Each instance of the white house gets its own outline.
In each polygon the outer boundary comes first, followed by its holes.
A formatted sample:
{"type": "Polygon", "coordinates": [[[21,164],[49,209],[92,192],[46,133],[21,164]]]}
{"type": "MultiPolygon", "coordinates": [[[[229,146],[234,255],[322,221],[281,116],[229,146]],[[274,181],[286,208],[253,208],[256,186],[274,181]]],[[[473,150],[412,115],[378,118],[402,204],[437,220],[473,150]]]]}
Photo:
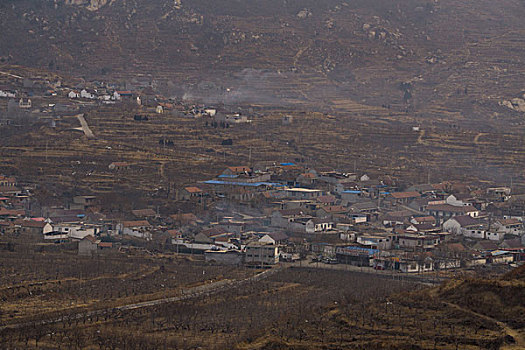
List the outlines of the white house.
{"type": "Polygon", "coordinates": [[[70,91],[68,95],[68,96],[70,99],[74,99],[79,98],[79,94],[78,93],[74,91],[70,91]]]}
{"type": "Polygon", "coordinates": [[[456,234],[461,234],[461,229],[467,227],[480,225],[482,222],[478,219],[473,218],[469,215],[459,215],[449,219],[444,222],[443,226],[443,230],[456,234]]]}
{"type": "Polygon", "coordinates": [[[381,235],[367,235],[369,234],[365,235],[357,236],[357,243],[358,243],[364,246],[374,249],[381,249],[379,250],[390,249],[392,246],[392,241],[389,236],[381,235]]]}
{"type": "Polygon", "coordinates": [[[415,273],[433,271],[434,267],[433,262],[430,258],[427,258],[422,261],[419,261],[415,259],[404,259],[399,262],[399,271],[407,273],[415,273]]]}
{"type": "Polygon", "coordinates": [[[523,223],[518,220],[514,218],[511,218],[507,219],[499,219],[495,221],[494,225],[498,232],[500,232],[506,234],[511,234],[519,236],[525,234],[524,226],[523,223]]]}
{"type": "Polygon", "coordinates": [[[327,218],[315,218],[308,220],[306,223],[306,233],[318,233],[327,231],[332,230],[334,226],[334,222],[331,219],[327,218]]]}
{"type": "Polygon", "coordinates": [[[266,234],[257,241],[264,244],[275,245],[276,243],[276,242],[272,237],[267,234],[266,234]]]}
{"type": "Polygon", "coordinates": [[[14,93],[7,91],[0,90],[0,97],[14,98],[17,96],[14,93]]]}
{"type": "Polygon", "coordinates": [[[487,239],[493,241],[499,241],[503,240],[505,233],[501,232],[493,231],[489,232],[486,232],[485,235],[485,239],[487,239]]]}
{"type": "Polygon", "coordinates": [[[80,96],[81,98],[90,99],[94,99],[95,97],[94,95],[90,93],[85,89],[83,89],[82,91],[81,89],[80,96]]]}
{"type": "Polygon", "coordinates": [[[60,223],[54,225],[54,231],[64,234],[67,234],[68,238],[77,239],[82,239],[87,236],[91,235],[94,236],[98,233],[98,229],[91,227],[87,227],[82,224],[78,223],[60,223]]]}
{"type": "Polygon", "coordinates": [[[268,245],[263,243],[255,242],[248,244],[245,248],[245,263],[255,265],[273,265],[279,262],[279,253],[277,245],[268,245]]]}
{"type": "Polygon", "coordinates": [[[148,221],[144,220],[140,220],[136,221],[124,221],[121,223],[117,224],[117,231],[121,234],[127,235],[140,238],[143,238],[147,240],[151,240],[152,236],[151,230],[151,226],[148,221]]]}
{"type": "Polygon", "coordinates": [[[472,205],[471,203],[464,200],[464,198],[460,200],[460,196],[458,196],[451,194],[453,195],[449,195],[446,199],[446,204],[449,204],[455,206],[467,206],[472,205]]]}
{"type": "Polygon", "coordinates": [[[216,115],[217,111],[216,109],[210,108],[206,108],[204,111],[204,112],[209,115],[207,116],[214,117],[216,115]]]}

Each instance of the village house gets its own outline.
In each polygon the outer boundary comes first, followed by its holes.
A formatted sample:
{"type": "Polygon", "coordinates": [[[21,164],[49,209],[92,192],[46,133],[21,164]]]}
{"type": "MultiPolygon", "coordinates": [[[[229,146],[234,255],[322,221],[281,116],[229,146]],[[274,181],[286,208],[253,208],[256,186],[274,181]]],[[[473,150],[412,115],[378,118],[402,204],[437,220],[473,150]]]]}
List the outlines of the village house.
{"type": "Polygon", "coordinates": [[[90,226],[77,222],[64,222],[60,223],[53,223],[53,231],[58,233],[67,234],[68,238],[75,239],[82,239],[89,235],[96,236],[100,233],[100,229],[95,226],[90,226]]]}
{"type": "Polygon", "coordinates": [[[53,226],[49,223],[44,221],[29,219],[19,219],[14,221],[15,226],[19,227],[19,232],[34,235],[35,237],[39,237],[53,231],[53,226]]]}
{"type": "Polygon", "coordinates": [[[128,170],[130,169],[130,164],[126,162],[113,162],[107,167],[111,170],[117,171],[128,170]]]}
{"type": "Polygon", "coordinates": [[[249,265],[274,265],[278,263],[279,259],[279,251],[277,245],[266,244],[258,242],[253,242],[245,245],[245,263],[249,265]]]}
{"type": "Polygon", "coordinates": [[[69,207],[69,209],[76,209],[85,210],[93,207],[96,205],[96,201],[97,197],[95,196],[77,196],[73,197],[73,202],[69,207]]]}
{"type": "Polygon", "coordinates": [[[0,98],[2,97],[11,98],[15,98],[17,94],[11,91],[5,90],[0,90],[0,98]]]}
{"type": "Polygon", "coordinates": [[[314,199],[323,195],[325,193],[321,190],[316,189],[298,188],[291,188],[284,190],[285,193],[288,198],[299,199],[304,199],[302,200],[310,199],[314,199]]]}
{"type": "Polygon", "coordinates": [[[468,206],[472,205],[472,200],[473,200],[472,196],[471,196],[467,194],[452,194],[445,198],[446,203],[455,206],[468,206]]]}
{"type": "Polygon", "coordinates": [[[355,213],[357,213],[366,214],[371,216],[375,214],[377,216],[379,209],[376,203],[369,201],[365,202],[361,202],[355,203],[350,206],[350,210],[355,213]]]}
{"type": "Polygon", "coordinates": [[[496,219],[494,223],[494,226],[497,231],[504,234],[510,234],[514,235],[521,236],[525,234],[525,231],[523,223],[518,220],[514,218],[511,218],[507,219],[496,219]]]}
{"type": "Polygon", "coordinates": [[[199,187],[191,186],[190,187],[186,187],[182,189],[179,193],[179,200],[191,200],[196,198],[200,198],[203,196],[203,192],[199,187]]]}
{"type": "Polygon", "coordinates": [[[419,193],[423,195],[429,196],[435,194],[437,191],[434,185],[430,184],[417,184],[419,185],[414,185],[409,187],[407,190],[408,192],[412,192],[414,191],[419,193]]]}
{"type": "Polygon", "coordinates": [[[374,256],[380,252],[379,250],[354,246],[341,246],[336,248],[336,258],[339,263],[347,264],[357,266],[373,266],[373,262],[374,256]]]}
{"type": "Polygon", "coordinates": [[[490,187],[492,188],[487,188],[486,193],[489,200],[500,202],[504,202],[510,199],[511,189],[512,188],[506,187],[490,187]]]}
{"type": "Polygon", "coordinates": [[[124,221],[118,224],[117,225],[117,230],[119,234],[123,235],[127,235],[135,237],[142,238],[147,240],[151,240],[152,236],[151,230],[152,228],[148,221],[144,220],[140,220],[138,221],[124,221]]]}
{"type": "Polygon", "coordinates": [[[288,228],[290,222],[291,222],[296,218],[303,217],[305,214],[304,210],[298,208],[291,209],[277,210],[273,211],[270,218],[271,220],[271,226],[274,227],[284,228],[288,228]]]}
{"type": "Polygon", "coordinates": [[[416,199],[421,197],[421,193],[414,191],[410,192],[394,192],[389,194],[386,199],[392,202],[392,203],[401,204],[407,204],[416,199]]]}
{"type": "Polygon", "coordinates": [[[516,238],[512,239],[507,239],[503,240],[499,246],[500,249],[507,250],[524,250],[525,248],[524,244],[520,238],[516,238]]]}
{"type": "Polygon", "coordinates": [[[508,251],[500,250],[494,250],[496,251],[491,251],[488,258],[488,262],[494,264],[509,264],[513,262],[514,261],[514,257],[512,253],[508,251]]]}
{"type": "Polygon", "coordinates": [[[234,176],[236,175],[251,174],[252,170],[250,167],[246,166],[230,166],[232,167],[227,167],[222,173],[221,175],[234,176]]]}
{"type": "Polygon", "coordinates": [[[328,206],[332,206],[336,204],[337,200],[337,199],[335,196],[331,195],[323,195],[321,196],[316,198],[315,201],[320,204],[323,205],[328,206]]]}
{"type": "Polygon", "coordinates": [[[359,244],[367,248],[383,250],[391,249],[392,245],[392,238],[387,234],[363,234],[357,236],[356,241],[359,244]]]}
{"type": "Polygon", "coordinates": [[[399,262],[399,271],[406,273],[417,273],[433,271],[434,269],[432,258],[428,257],[422,260],[418,259],[401,259],[399,262]]]}
{"type": "Polygon", "coordinates": [[[32,103],[31,99],[21,98],[20,98],[18,106],[21,109],[30,109],[32,107],[32,103]]]}
{"type": "Polygon", "coordinates": [[[472,217],[468,215],[459,215],[455,216],[444,222],[443,229],[448,232],[451,232],[458,235],[463,235],[466,237],[481,239],[485,239],[486,231],[488,227],[485,221],[478,219],[472,217]]]}
{"type": "Polygon", "coordinates": [[[428,214],[433,216],[440,220],[444,221],[452,217],[459,215],[468,215],[472,217],[476,217],[479,216],[480,212],[479,210],[471,206],[455,206],[448,204],[442,204],[438,205],[428,205],[426,210],[428,214]]]}
{"type": "Polygon", "coordinates": [[[94,99],[97,97],[94,94],[89,92],[85,89],[82,89],[80,93],[80,98],[89,99],[94,99]]]}
{"type": "Polygon", "coordinates": [[[246,225],[244,222],[240,221],[236,221],[231,219],[226,219],[225,217],[225,219],[218,222],[216,227],[223,230],[227,232],[236,233],[234,234],[240,235],[244,230],[246,225]]]}
{"type": "Polygon", "coordinates": [[[242,115],[238,113],[230,114],[217,113],[214,117],[216,122],[220,123],[231,124],[251,123],[253,121],[246,116],[247,115],[242,115]]]}
{"type": "Polygon", "coordinates": [[[264,234],[259,240],[260,242],[269,244],[282,245],[288,243],[289,237],[285,233],[281,232],[271,232],[264,234]]]}
{"type": "Polygon", "coordinates": [[[25,210],[17,209],[7,209],[3,207],[0,207],[0,219],[7,219],[12,220],[25,216],[25,210]]]}
{"type": "Polygon", "coordinates": [[[313,173],[307,172],[308,173],[303,173],[297,176],[295,182],[300,185],[306,187],[311,187],[313,186],[318,182],[317,175],[313,173]]]}
{"type": "Polygon", "coordinates": [[[342,206],[337,206],[331,205],[333,206],[323,206],[316,210],[316,216],[319,217],[333,217],[334,215],[347,213],[349,209],[342,206]]]}
{"type": "Polygon", "coordinates": [[[498,249],[498,244],[492,241],[483,240],[476,242],[472,247],[472,248],[478,251],[483,253],[493,251],[498,249]]]}
{"type": "Polygon", "coordinates": [[[339,193],[341,197],[341,200],[343,205],[347,205],[348,203],[352,203],[352,204],[357,202],[360,201],[363,196],[363,194],[361,190],[351,189],[349,190],[344,190],[340,192],[339,193]]]}
{"type": "Polygon", "coordinates": [[[441,228],[428,223],[425,223],[421,224],[410,224],[410,225],[406,227],[406,231],[412,232],[416,232],[422,234],[437,233],[441,232],[441,228]]]}
{"type": "Polygon", "coordinates": [[[327,218],[312,218],[314,219],[309,219],[306,223],[306,228],[305,226],[306,233],[320,233],[332,230],[333,229],[335,225],[334,223],[331,219],[327,218]]]}
{"type": "Polygon", "coordinates": [[[399,211],[394,211],[388,212],[383,216],[382,221],[383,225],[386,227],[391,227],[399,225],[404,225],[409,223],[411,218],[413,214],[414,213],[408,210],[401,210],[399,211]]]}
{"type": "Polygon", "coordinates": [[[428,251],[436,247],[439,243],[439,236],[435,235],[424,235],[408,233],[393,235],[393,247],[396,249],[408,249],[414,251],[428,251]]]}
{"type": "Polygon", "coordinates": [[[504,239],[505,233],[492,230],[490,231],[486,231],[485,234],[485,239],[491,240],[494,241],[500,241],[504,239]]]}
{"type": "Polygon", "coordinates": [[[237,250],[227,249],[229,250],[205,250],[204,255],[205,261],[208,263],[221,265],[232,266],[237,266],[242,265],[244,259],[244,254],[237,250]]]}
{"type": "Polygon", "coordinates": [[[78,244],[78,255],[89,256],[91,256],[97,253],[98,247],[99,242],[100,244],[100,240],[98,240],[94,237],[92,235],[88,235],[81,239],[78,244]]]}
{"type": "Polygon", "coordinates": [[[195,214],[191,213],[177,213],[179,214],[174,214],[170,215],[170,219],[172,219],[175,224],[182,226],[188,225],[192,226],[196,225],[199,220],[197,216],[195,214]]]}
{"type": "Polygon", "coordinates": [[[408,205],[409,208],[422,212],[426,212],[428,206],[446,204],[446,202],[444,199],[429,197],[421,197],[423,198],[418,198],[411,201],[408,205]]]}
{"type": "Polygon", "coordinates": [[[136,217],[139,218],[153,218],[157,217],[157,213],[152,209],[150,208],[146,208],[148,209],[140,209],[132,210],[132,214],[136,217]]]}
{"type": "Polygon", "coordinates": [[[10,177],[2,175],[0,175],[0,188],[5,187],[5,188],[9,188],[16,187],[17,183],[17,181],[15,177],[10,177]]]}
{"type": "Polygon", "coordinates": [[[338,184],[348,183],[356,181],[357,177],[358,176],[354,173],[343,173],[335,171],[330,171],[326,172],[319,172],[318,175],[319,180],[322,181],[335,185],[338,184]]]}
{"type": "Polygon", "coordinates": [[[436,221],[435,217],[431,216],[414,216],[410,221],[411,223],[416,224],[427,224],[436,225],[436,221]]]}

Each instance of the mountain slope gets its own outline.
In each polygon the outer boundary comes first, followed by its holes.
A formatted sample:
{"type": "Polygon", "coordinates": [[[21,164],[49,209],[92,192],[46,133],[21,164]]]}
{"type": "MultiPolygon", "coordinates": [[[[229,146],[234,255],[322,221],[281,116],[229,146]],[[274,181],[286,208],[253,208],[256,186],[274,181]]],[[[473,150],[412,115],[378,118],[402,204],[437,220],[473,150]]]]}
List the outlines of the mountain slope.
{"type": "Polygon", "coordinates": [[[0,3],[0,29],[5,34],[0,41],[0,61],[98,78],[108,75],[125,80],[141,74],[173,83],[167,94],[180,95],[190,92],[192,97],[223,99],[216,91],[228,87],[239,88],[228,102],[302,103],[307,102],[338,108],[330,100],[347,99],[373,105],[381,105],[423,116],[439,117],[444,115],[461,119],[506,116],[519,123],[523,119],[521,114],[499,104],[503,101],[518,97],[523,93],[524,22],[525,6],[517,0],[489,1],[448,0],[444,1],[411,0],[395,1],[286,0],[226,1],[194,0],[183,1],[159,0],[56,0],[52,1],[8,0],[0,3]]]}

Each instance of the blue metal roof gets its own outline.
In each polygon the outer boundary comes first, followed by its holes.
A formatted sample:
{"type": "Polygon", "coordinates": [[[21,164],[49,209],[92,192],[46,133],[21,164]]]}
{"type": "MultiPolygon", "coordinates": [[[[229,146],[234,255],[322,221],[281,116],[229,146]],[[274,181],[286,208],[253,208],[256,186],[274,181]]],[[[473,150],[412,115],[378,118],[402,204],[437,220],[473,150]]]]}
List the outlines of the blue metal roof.
{"type": "Polygon", "coordinates": [[[281,166],[292,166],[296,164],[293,163],[280,163],[281,166]]]}
{"type": "Polygon", "coordinates": [[[237,178],[238,176],[239,175],[231,174],[232,175],[228,174],[222,174],[217,177],[219,178],[237,178]]]}
{"type": "Polygon", "coordinates": [[[341,193],[355,194],[359,194],[362,192],[359,190],[346,190],[341,193]]]}
{"type": "Polygon", "coordinates": [[[344,249],[353,250],[361,251],[366,252],[370,255],[381,252],[379,251],[381,250],[367,248],[352,246],[346,246],[348,247],[344,247],[344,249]]]}

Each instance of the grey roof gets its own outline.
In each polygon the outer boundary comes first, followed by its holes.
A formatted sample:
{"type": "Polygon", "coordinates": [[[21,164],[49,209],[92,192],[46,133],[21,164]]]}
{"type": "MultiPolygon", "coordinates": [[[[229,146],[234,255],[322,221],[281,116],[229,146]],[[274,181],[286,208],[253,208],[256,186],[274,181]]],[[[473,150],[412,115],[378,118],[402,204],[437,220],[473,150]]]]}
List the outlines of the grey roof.
{"type": "Polygon", "coordinates": [[[459,216],[455,216],[453,219],[459,223],[461,227],[465,227],[470,226],[482,224],[481,220],[477,219],[474,218],[468,215],[463,215],[459,216]]]}

